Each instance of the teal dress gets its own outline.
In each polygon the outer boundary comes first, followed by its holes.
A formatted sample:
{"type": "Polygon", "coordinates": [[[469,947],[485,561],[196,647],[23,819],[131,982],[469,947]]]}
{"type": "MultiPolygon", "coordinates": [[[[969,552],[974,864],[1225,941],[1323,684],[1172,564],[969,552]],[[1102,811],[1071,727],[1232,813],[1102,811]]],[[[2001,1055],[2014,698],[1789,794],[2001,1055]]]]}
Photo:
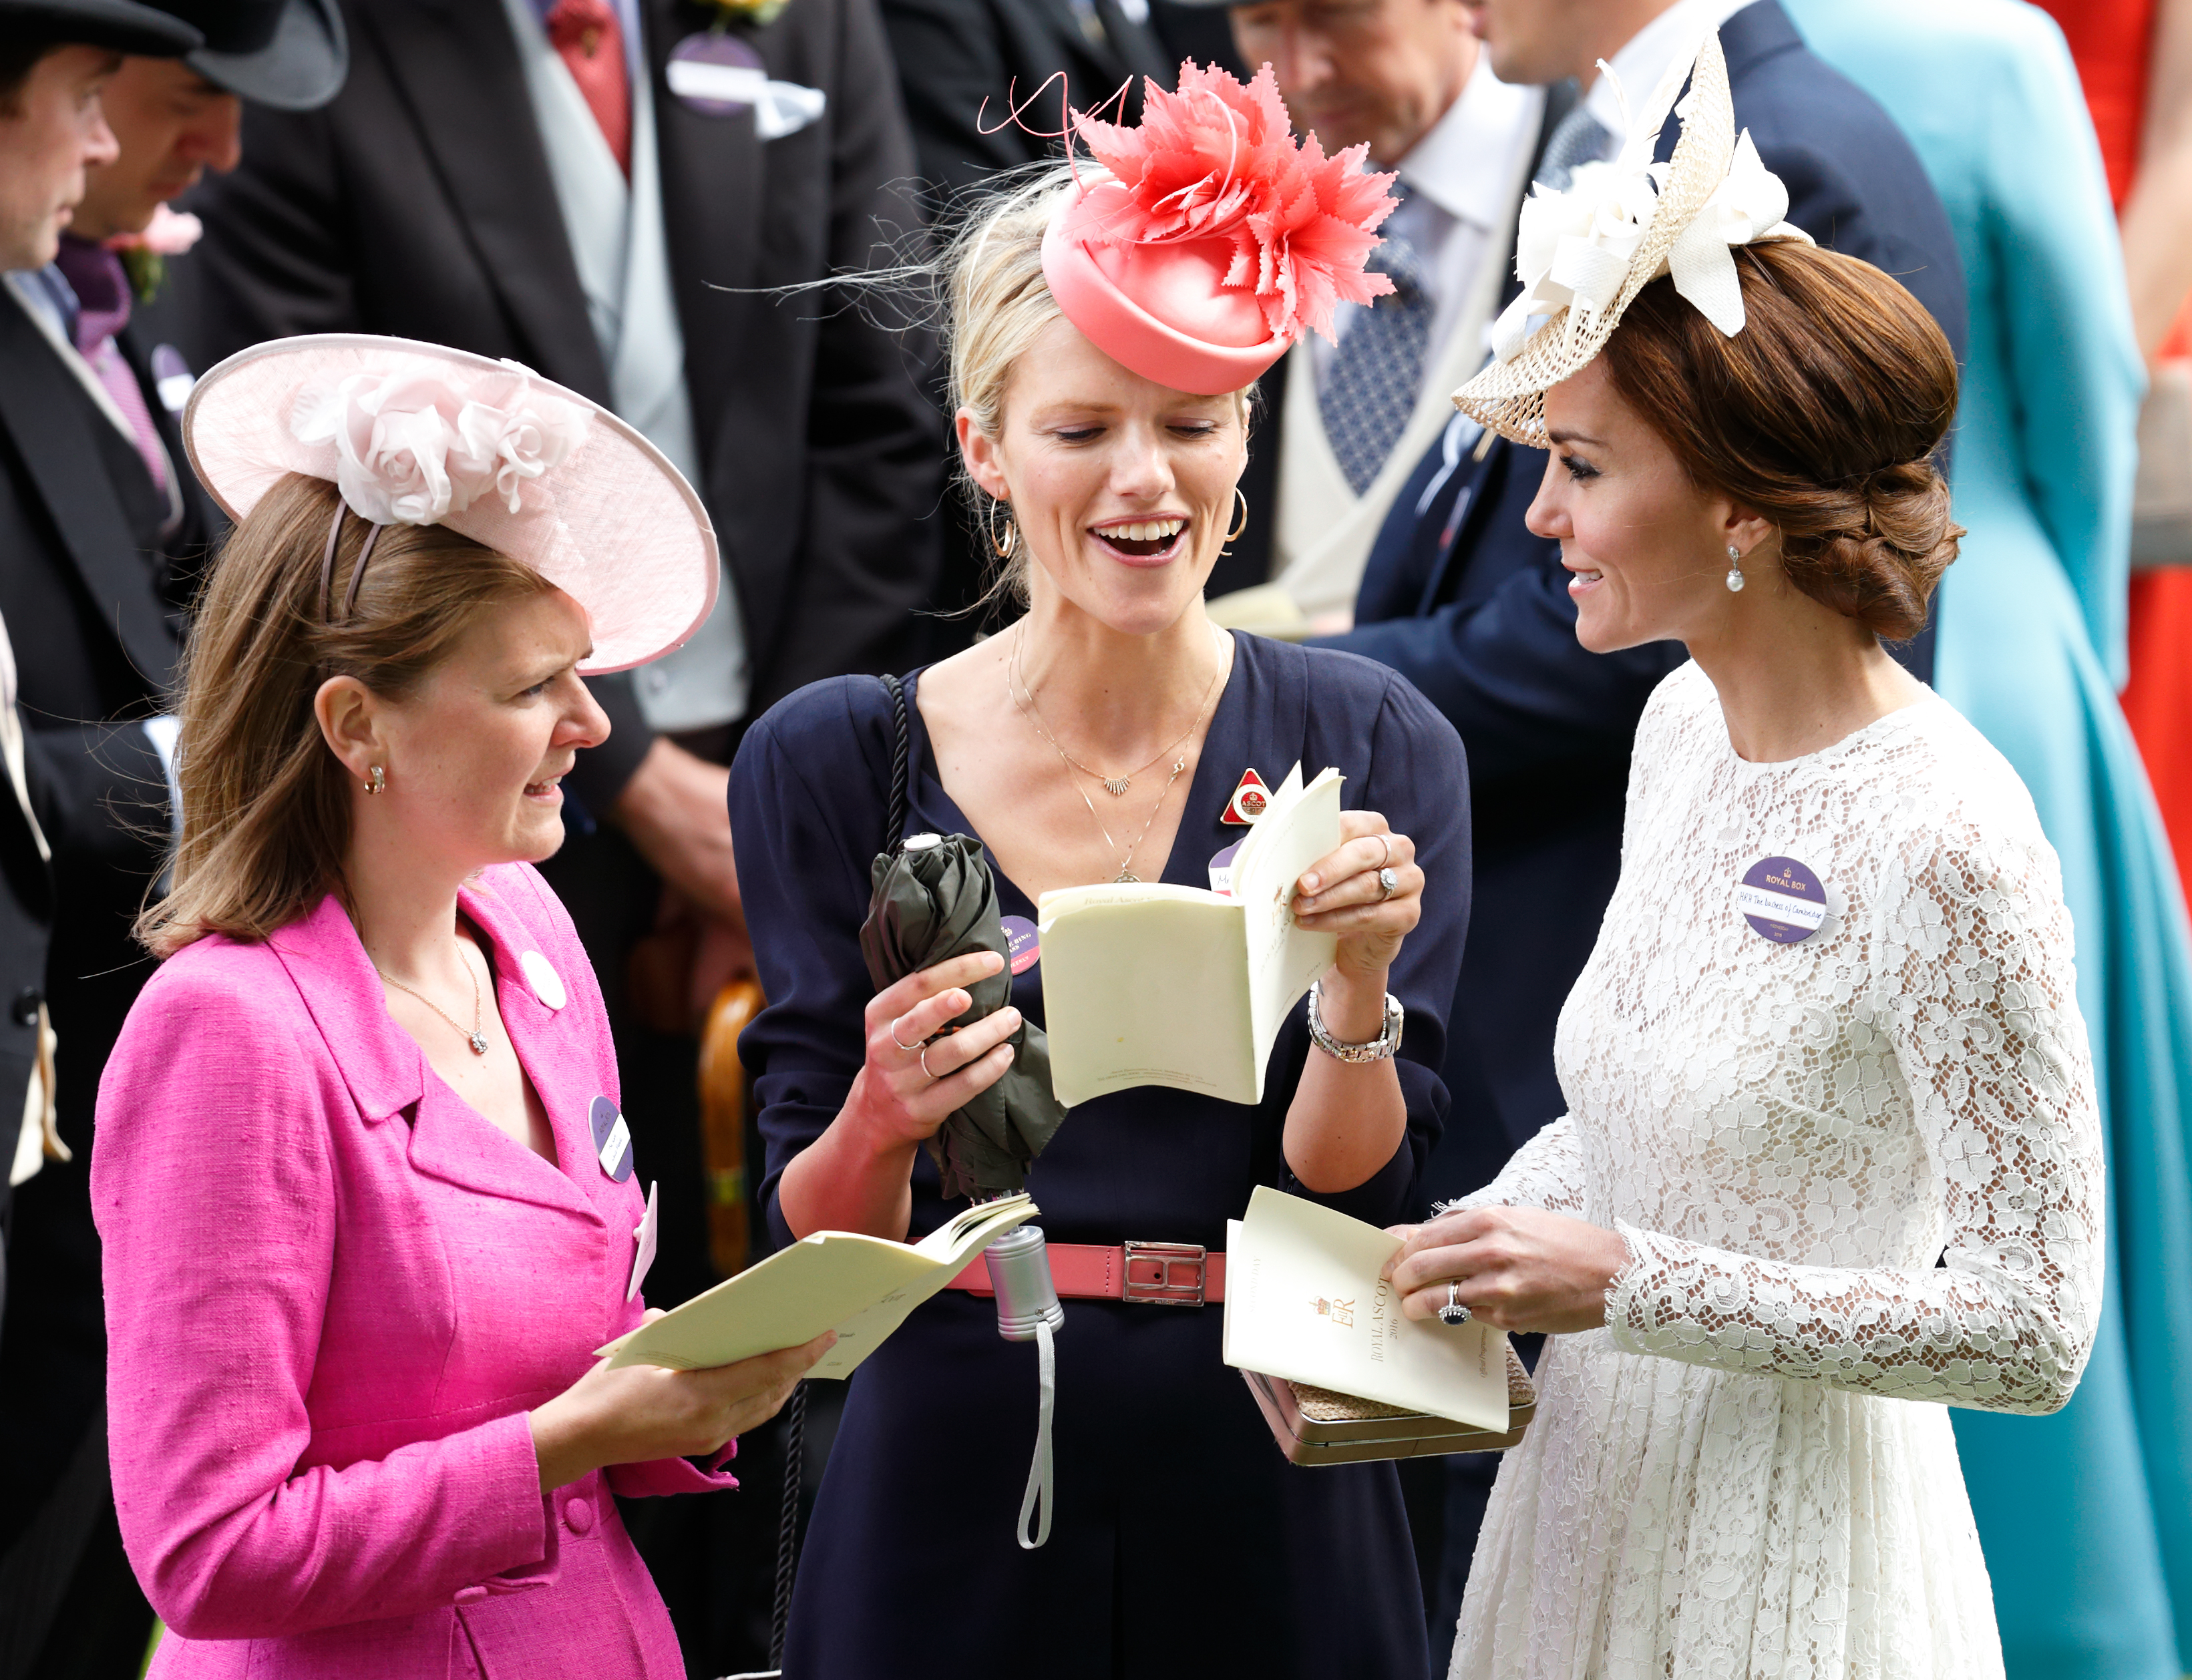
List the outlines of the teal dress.
{"type": "Polygon", "coordinates": [[[2008,0],[1784,0],[1812,49],[1876,97],[1905,128],[1949,213],[1970,289],[1971,335],[1952,469],[1955,515],[1969,532],[1944,585],[1936,686],[2007,757],[2030,791],[2062,868],[2076,932],[2080,1001],[2092,1035],[2111,1156],[2109,1302],[2098,1344],[2078,1392],[2064,1412],[2043,1421],[1959,1410],[1955,1432],[1990,1573],[2010,1680],[2174,1680],[2192,1660],[2192,1178],[2188,1177],[2184,1098],[2192,1092],[2192,963],[2184,906],[2155,805],[2115,695],[2125,670],[2126,596],[2136,417],[2143,384],[2102,161],[2067,46],[2045,12],[2008,0]]]}

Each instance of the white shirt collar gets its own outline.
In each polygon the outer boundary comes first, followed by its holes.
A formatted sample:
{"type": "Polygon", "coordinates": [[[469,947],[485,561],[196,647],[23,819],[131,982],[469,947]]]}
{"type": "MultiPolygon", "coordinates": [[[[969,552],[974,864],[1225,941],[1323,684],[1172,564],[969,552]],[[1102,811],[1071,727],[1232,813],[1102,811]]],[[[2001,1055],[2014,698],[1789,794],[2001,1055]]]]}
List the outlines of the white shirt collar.
{"type": "Polygon", "coordinates": [[[1541,88],[1502,83],[1492,73],[1489,54],[1481,52],[1461,93],[1440,119],[1401,160],[1396,171],[1409,189],[1453,217],[1488,231],[1497,226],[1508,209],[1515,148],[1527,140],[1543,100],[1541,88]]]}
{"type": "MultiPolygon", "coordinates": [[[[1642,27],[1609,60],[1633,112],[1647,100],[1675,57],[1691,52],[1708,31],[1716,31],[1725,20],[1753,0],[1676,0],[1675,3],[1642,27]]],[[[1623,113],[1612,81],[1601,72],[1593,82],[1584,102],[1587,111],[1619,141],[1626,138],[1623,113]]]]}

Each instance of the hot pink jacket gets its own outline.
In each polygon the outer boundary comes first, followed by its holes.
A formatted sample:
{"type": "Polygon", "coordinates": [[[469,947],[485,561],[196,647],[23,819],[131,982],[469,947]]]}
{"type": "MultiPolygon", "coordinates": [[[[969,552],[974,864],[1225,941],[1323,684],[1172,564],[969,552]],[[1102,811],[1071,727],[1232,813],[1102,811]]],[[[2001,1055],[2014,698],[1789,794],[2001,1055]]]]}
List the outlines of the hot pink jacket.
{"type": "Polygon", "coordinates": [[[558,1165],[517,1144],[454,1095],[386,1011],[381,985],[336,899],[260,945],[209,937],[165,963],[138,999],[100,1085],[91,1191],[105,1250],[111,1451],[121,1531],[139,1579],[169,1630],[151,1671],[159,1680],[453,1676],[684,1677],[679,1650],[660,1600],[608,1497],[735,1486],[682,1460],[618,1467],[542,1495],[526,1415],[586,1371],[594,1349],[639,1321],[642,1304],[626,1301],[645,1167],[619,1184],[602,1171],[589,1131],[592,1099],[619,1094],[614,1055],[597,983],[565,910],[531,868],[488,869],[462,893],[462,908],[493,940],[501,1017],[552,1122],[558,1165]]]}

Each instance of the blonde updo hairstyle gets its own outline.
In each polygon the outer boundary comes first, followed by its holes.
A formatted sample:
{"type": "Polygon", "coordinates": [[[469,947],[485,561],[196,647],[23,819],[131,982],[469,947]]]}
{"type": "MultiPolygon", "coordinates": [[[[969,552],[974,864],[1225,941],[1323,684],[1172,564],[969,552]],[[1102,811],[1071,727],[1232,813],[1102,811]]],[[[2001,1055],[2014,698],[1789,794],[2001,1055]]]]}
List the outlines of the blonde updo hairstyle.
{"type": "Polygon", "coordinates": [[[1662,278],[1642,288],[1607,341],[1604,353],[1614,389],[1667,442],[1695,483],[1752,509],[1778,527],[1782,567],[1795,589],[1891,641],[1909,639],[1924,627],[1930,597],[1966,533],[1951,518],[1949,489],[1935,458],[1957,407],[1958,373],[1951,349],[1934,319],[1904,286],[1867,262],[1793,241],[1746,247],[1736,254],[1747,324],[1727,338],[1662,278]]]}
{"type": "Polygon", "coordinates": [[[348,612],[341,608],[371,526],[345,513],[332,562],[332,615],[322,603],[322,560],[340,503],[334,483],[294,473],[271,487],[231,533],[214,565],[185,649],[177,751],[182,822],[172,858],[170,892],[138,918],[139,939],[162,959],[213,932],[257,942],[308,913],[330,891],[344,893],[354,782],[323,737],[313,708],[319,686],[336,675],[352,676],[377,695],[400,701],[414,693],[468,631],[494,610],[553,588],[534,570],[442,525],[382,527],[348,612]]]}
{"type": "MultiPolygon", "coordinates": [[[[1016,365],[1062,311],[1050,291],[1042,270],[1042,239],[1061,197],[1076,176],[1087,185],[1110,178],[1102,168],[1084,160],[1074,165],[1045,163],[1022,173],[1018,183],[977,199],[939,264],[945,299],[950,407],[968,409],[983,436],[996,440],[1003,424],[1005,393],[1016,365]]],[[[961,461],[958,478],[978,531],[996,549],[1012,510],[976,484],[961,461]]],[[[998,556],[998,573],[981,605],[1006,596],[1025,607],[1030,561],[1025,542],[1014,540],[1008,556],[998,556]]],[[[1252,422],[1256,387],[1253,384],[1236,395],[1244,429],[1252,422]]]]}

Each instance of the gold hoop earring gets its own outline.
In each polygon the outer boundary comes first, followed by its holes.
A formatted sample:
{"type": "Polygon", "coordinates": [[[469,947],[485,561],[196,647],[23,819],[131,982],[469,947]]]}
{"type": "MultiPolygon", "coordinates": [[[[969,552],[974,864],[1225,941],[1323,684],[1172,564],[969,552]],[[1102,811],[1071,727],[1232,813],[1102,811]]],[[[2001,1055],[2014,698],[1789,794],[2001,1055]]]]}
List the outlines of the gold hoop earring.
{"type": "Polygon", "coordinates": [[[1239,505],[1239,516],[1234,529],[1228,532],[1225,540],[1229,544],[1236,542],[1246,531],[1249,517],[1248,506],[1243,492],[1236,486],[1235,495],[1239,505]]]}
{"type": "Polygon", "coordinates": [[[994,553],[1000,561],[1009,561],[1016,549],[1019,535],[1018,527],[1010,512],[1009,505],[998,498],[991,498],[985,515],[985,523],[989,539],[994,553]],[[1000,505],[1007,508],[1006,534],[1001,541],[996,533],[996,514],[1000,505]]]}
{"type": "Polygon", "coordinates": [[[371,766],[364,787],[368,795],[376,794],[385,790],[385,782],[384,766],[378,765],[371,766]]]}

